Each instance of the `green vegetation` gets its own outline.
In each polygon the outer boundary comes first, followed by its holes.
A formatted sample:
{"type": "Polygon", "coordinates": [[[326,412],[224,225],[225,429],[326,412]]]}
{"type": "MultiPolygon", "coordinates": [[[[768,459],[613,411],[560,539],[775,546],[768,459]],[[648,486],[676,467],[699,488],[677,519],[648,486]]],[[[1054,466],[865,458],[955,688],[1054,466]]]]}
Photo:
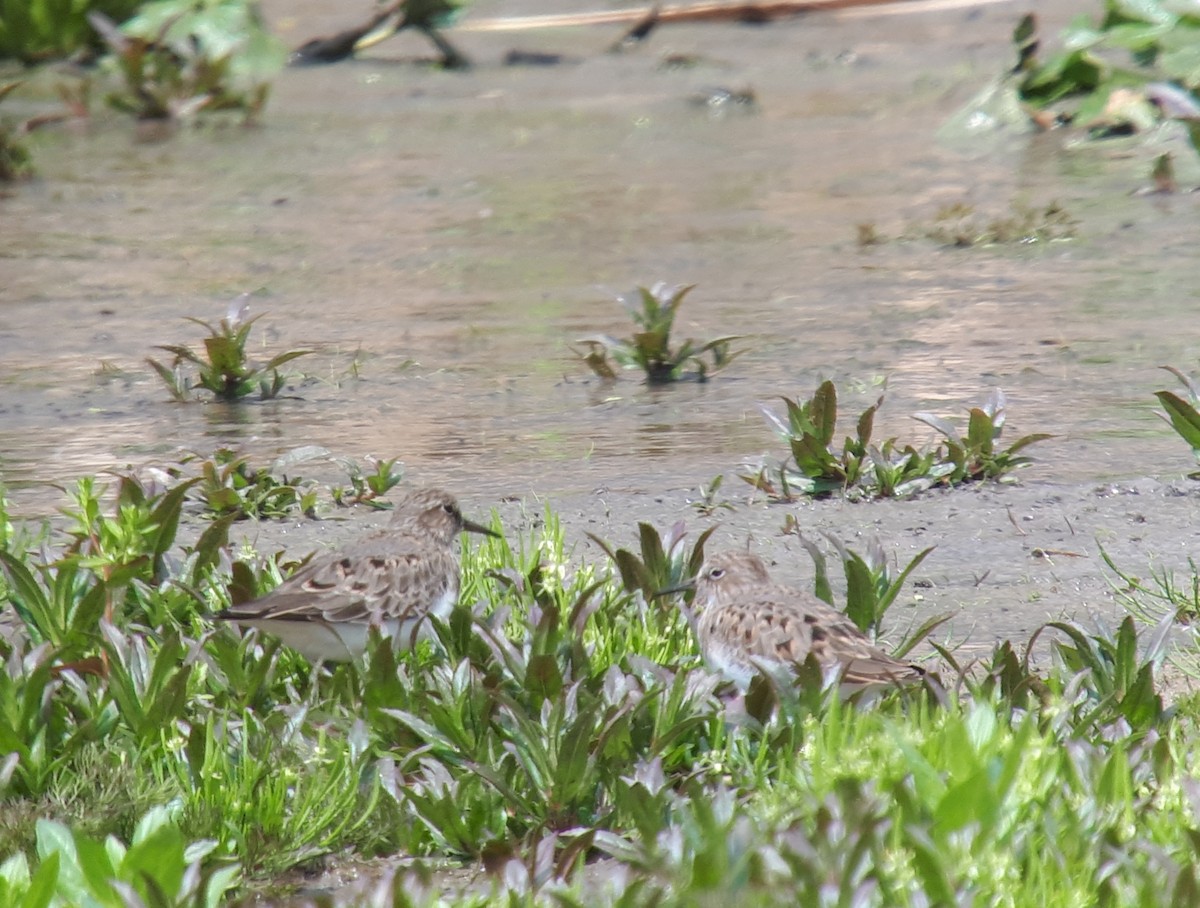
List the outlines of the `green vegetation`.
{"type": "Polygon", "coordinates": [[[295,350],[276,355],[259,367],[251,363],[246,351],[250,328],[262,315],[246,318],[249,302],[246,293],[230,304],[229,313],[216,326],[196,318],[186,319],[207,329],[210,335],[203,340],[205,350],[203,356],[184,345],[163,345],[159,347],[175,355],[170,367],[152,359],[147,359],[148,363],[160,376],[175,400],[182,402],[192,399],[196,390],[201,389],[210,392],[216,399],[236,403],[258,390],[259,400],[274,399],[283,389],[286,380],[279,367],[312,351],[295,350]],[[198,375],[194,379],[185,366],[190,364],[198,368],[198,375]]]}
{"type": "Polygon", "coordinates": [[[615,365],[624,368],[640,368],[645,374],[647,383],[654,385],[666,384],[686,378],[691,378],[701,382],[733,361],[742,351],[731,351],[730,344],[741,337],[734,335],[721,337],[702,343],[688,338],[676,349],[672,349],[670,336],[681,304],[694,285],[673,287],[660,283],[651,288],[639,287],[632,293],[619,296],[619,302],[628,310],[638,329],[630,338],[618,339],[607,335],[579,340],[588,347],[587,353],[578,353],[596,375],[609,380],[617,378],[615,365]]]}
{"type": "Polygon", "coordinates": [[[261,520],[303,516],[314,518],[331,504],[334,508],[361,505],[379,510],[392,507],[385,497],[403,478],[403,470],[396,468],[397,460],[368,459],[370,469],[366,471],[354,458],[334,458],[326,449],[308,445],[285,454],[267,467],[253,466],[246,457],[226,448],[217,449],[210,458],[188,455],[165,470],[174,481],[188,484],[188,499],[202,503],[204,516],[216,521],[261,520]],[[323,498],[320,485],[315,479],[288,473],[300,464],[313,461],[329,461],[342,469],[348,476],[350,488],[334,485],[328,489],[328,501],[323,498]]]}
{"type": "Polygon", "coordinates": [[[1099,23],[1087,15],[1076,18],[1061,36],[1062,49],[1043,58],[1034,15],[1026,15],[1013,34],[1019,58],[1014,74],[1018,98],[1033,111],[1034,120],[1044,127],[1066,122],[1099,136],[1147,131],[1167,119],[1180,119],[1194,148],[1200,149],[1200,120],[1193,94],[1200,85],[1200,18],[1194,6],[1163,0],[1106,0],[1099,23]]]}
{"type": "MultiPolygon", "coordinates": [[[[1162,367],[1174,375],[1186,389],[1187,399],[1182,398],[1173,392],[1166,390],[1156,391],[1155,395],[1165,411],[1162,415],[1182,439],[1190,446],[1197,461],[1200,462],[1200,412],[1196,409],[1200,402],[1200,391],[1193,379],[1174,367],[1162,367]]],[[[1200,478],[1200,470],[1189,474],[1190,478],[1200,478]]]]}
{"type": "Polygon", "coordinates": [[[1073,238],[1078,223],[1056,201],[1043,206],[1015,204],[1007,215],[990,218],[978,215],[972,206],[960,203],[947,206],[937,211],[932,223],[924,231],[925,237],[941,244],[961,248],[998,245],[1040,243],[1073,238]]]}
{"type": "Polygon", "coordinates": [[[871,444],[875,417],[884,397],[857,416],[855,436],[846,436],[840,450],[833,448],[837,418],[837,395],[835,385],[827,379],[807,402],[783,398],[787,411],[786,423],[767,410],[766,415],[789,445],[792,457],[777,466],[763,466],[741,477],[773,498],[786,500],[798,495],[827,495],[839,490],[851,498],[906,497],[937,485],[952,486],[974,481],[1000,478],[1030,460],[1018,453],[1029,445],[1053,437],[1044,433],[1024,436],[1005,449],[998,444],[1006,418],[1005,397],[995,388],[982,406],[970,409],[966,435],[961,435],[951,423],[930,413],[917,413],[914,417],[936,429],[944,438],[935,448],[919,448],[891,437],[879,445],[871,444]]]}
{"type": "Polygon", "coordinates": [[[386,507],[380,499],[401,481],[404,473],[395,469],[398,458],[387,460],[375,460],[373,472],[364,473],[357,463],[351,460],[344,461],[349,477],[350,488],[334,487],[331,492],[334,503],[340,505],[365,504],[372,507],[386,507]]]}
{"type": "Polygon", "coordinates": [[[80,50],[98,49],[99,39],[88,20],[89,14],[99,13],[120,23],[135,13],[144,0],[0,0],[0,59],[14,59],[26,64],[33,64],[66,57],[80,50]]]}
{"type": "Polygon", "coordinates": [[[1035,206],[1014,201],[1005,214],[990,216],[979,212],[971,205],[960,202],[939,207],[930,220],[912,224],[896,237],[887,237],[873,221],[856,224],[856,242],[862,248],[882,245],[890,241],[930,240],[941,245],[960,249],[991,246],[1026,245],[1071,239],[1076,235],[1078,223],[1057,201],[1035,206]]]}
{"type": "MultiPolygon", "coordinates": [[[[825,534],[838,554],[843,567],[846,593],[845,606],[839,606],[835,601],[829,576],[826,556],[814,542],[803,536],[794,515],[787,515],[784,531],[797,536],[815,564],[813,594],[827,603],[838,607],[865,633],[876,637],[880,632],[884,616],[895,601],[908,578],[933,550],[931,546],[918,553],[898,572],[893,569],[878,538],[871,538],[864,554],[849,550],[841,541],[831,534],[825,534]]],[[[898,645],[893,654],[901,658],[949,618],[943,616],[931,619],[898,645]]]]}
{"type": "MultiPolygon", "coordinates": [[[[21,129],[4,118],[0,118],[0,183],[9,182],[31,175],[33,171],[28,150],[20,137],[21,129]]],[[[0,103],[22,83],[16,81],[0,84],[0,103]]]]}
{"type": "Polygon", "coordinates": [[[147,4],[120,28],[99,12],[88,17],[110,51],[102,63],[116,78],[116,87],[107,94],[108,104],[140,119],[182,119],[202,111],[237,110],[250,122],[260,113],[269,95],[270,81],[286,63],[286,48],[266,31],[254,6],[243,0],[163,0],[147,4]]]}
{"type": "MultiPolygon", "coordinates": [[[[847,904],[1081,904],[1101,893],[1111,904],[1186,905],[1200,883],[1189,780],[1196,771],[1197,710],[1166,710],[1154,685],[1164,634],[1139,642],[1132,620],[1111,632],[1055,622],[1029,641],[1044,668],[1036,673],[1008,642],[968,672],[941,650],[955,677],[940,704],[898,693],[851,709],[829,691],[777,692],[765,711],[752,691],[745,711],[730,708],[728,687],[704,670],[679,610],[644,593],[694,572],[709,532],[687,547],[682,525],[662,534],[643,524],[638,554],[605,546],[623,580],[571,556],[553,514],[527,538],[490,539],[464,554],[464,603],[437,632],[438,642],[406,655],[376,644],[363,662],[320,673],[279,644],[210,627],[204,615],[279,578],[274,559],[227,560],[220,520],[193,545],[179,547],[173,537],[192,481],[158,492],[123,478],[111,497],[87,478],[77,484],[62,530],[25,531],[0,508],[0,600],[14,608],[27,636],[0,644],[7,668],[0,679],[0,889],[6,905],[111,904],[216,905],[240,880],[251,887],[331,853],[402,854],[484,863],[511,904],[686,905],[709,899],[755,905],[809,903],[834,893],[847,904]]],[[[925,552],[896,573],[876,543],[862,556],[839,547],[856,622],[872,632],[925,552]]],[[[432,904],[439,886],[420,868],[398,874],[390,883],[394,904],[432,904]]],[[[823,556],[816,556],[819,590],[830,591],[823,556]]]]}

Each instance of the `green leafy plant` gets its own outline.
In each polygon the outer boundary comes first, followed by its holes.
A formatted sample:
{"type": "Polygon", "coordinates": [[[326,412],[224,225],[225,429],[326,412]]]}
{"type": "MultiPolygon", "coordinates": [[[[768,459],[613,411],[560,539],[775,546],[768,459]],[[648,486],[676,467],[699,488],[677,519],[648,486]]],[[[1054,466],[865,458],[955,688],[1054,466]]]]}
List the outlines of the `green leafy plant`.
{"type": "Polygon", "coordinates": [[[1005,449],[997,445],[1006,419],[1004,394],[995,389],[981,407],[971,408],[967,436],[960,436],[952,424],[929,413],[919,413],[914,416],[939,431],[944,439],[934,448],[918,448],[891,438],[876,446],[871,442],[876,414],[883,402],[882,396],[857,417],[855,435],[845,437],[839,452],[834,446],[837,418],[837,393],[832,381],[824,381],[808,401],[784,398],[787,414],[786,422],[764,408],[764,414],[790,446],[791,458],[777,467],[761,466],[754,472],[740,474],[743,479],[774,498],[789,499],[798,494],[821,496],[840,491],[852,498],[877,497],[905,497],[941,484],[950,485],[1000,477],[1030,461],[1019,454],[1026,446],[1053,436],[1042,434],[1026,435],[1005,449]]]}
{"type": "Polygon", "coordinates": [[[990,391],[982,406],[970,408],[966,435],[962,435],[946,420],[925,412],[915,414],[915,418],[937,430],[943,436],[936,457],[938,463],[951,465],[952,469],[943,479],[950,485],[981,480],[996,479],[1029,462],[1029,458],[1020,454],[1027,446],[1055,437],[1051,434],[1036,433],[1020,437],[1005,449],[998,445],[1006,419],[1006,400],[1002,391],[997,388],[990,391]]]}
{"type": "Polygon", "coordinates": [[[1166,568],[1158,568],[1150,571],[1150,576],[1144,578],[1118,566],[1106,550],[1101,548],[1101,558],[1117,580],[1111,583],[1115,598],[1134,616],[1147,623],[1156,624],[1169,614],[1180,624],[1193,625],[1200,620],[1200,568],[1192,557],[1188,559],[1188,570],[1182,583],[1176,576],[1175,572],[1166,568]]]}
{"type": "Polygon", "coordinates": [[[351,485],[349,491],[337,485],[331,491],[334,503],[340,506],[364,503],[372,507],[382,508],[387,506],[381,499],[403,479],[403,470],[394,468],[399,458],[387,459],[372,459],[373,472],[365,473],[356,461],[344,461],[351,485]]]}
{"type": "Polygon", "coordinates": [[[621,339],[605,336],[582,339],[578,342],[587,345],[587,352],[579,354],[596,374],[605,379],[615,378],[617,373],[609,361],[609,356],[619,366],[625,368],[636,367],[643,370],[648,384],[665,384],[689,377],[705,382],[709,375],[725,367],[743,351],[731,351],[731,343],[741,337],[734,335],[721,337],[702,343],[688,338],[677,348],[672,348],[670,335],[680,306],[694,285],[673,287],[660,283],[651,288],[639,287],[631,293],[619,297],[619,302],[629,311],[638,329],[630,338],[621,339]],[[693,372],[685,371],[690,366],[693,372]]]}
{"type": "Polygon", "coordinates": [[[719,493],[724,480],[724,474],[719,474],[708,483],[697,488],[697,497],[688,500],[688,504],[702,516],[709,517],[719,510],[734,511],[734,505],[731,501],[719,497],[719,493]]]}
{"type": "MultiPolygon", "coordinates": [[[[794,517],[790,514],[783,531],[796,535],[814,563],[814,594],[820,599],[844,612],[863,632],[873,637],[878,635],[885,614],[894,603],[907,579],[934,549],[930,546],[919,553],[897,572],[884,552],[880,539],[873,537],[863,554],[850,550],[833,534],[824,534],[836,550],[842,563],[846,589],[845,607],[836,606],[829,578],[827,560],[820,548],[800,532],[794,517]]],[[[893,654],[901,658],[934,630],[949,620],[949,614],[930,619],[900,644],[893,654]]]]}
{"type": "Polygon", "coordinates": [[[77,0],[71,3],[60,0],[1,0],[0,5],[0,59],[14,59],[28,65],[64,58],[80,50],[99,48],[99,41],[87,18],[89,13],[97,12],[119,22],[131,16],[141,4],[143,0],[77,0]]]}
{"type": "Polygon", "coordinates": [[[277,480],[269,470],[252,468],[245,457],[239,456],[230,449],[217,449],[212,458],[201,461],[201,476],[197,489],[209,513],[216,517],[230,517],[234,520],[284,518],[297,511],[310,517],[315,515],[318,495],[311,482],[290,480],[286,475],[277,480]]]}
{"type": "Polygon", "coordinates": [[[1014,73],[1016,94],[1041,126],[1068,122],[1098,136],[1147,131],[1170,117],[1181,120],[1194,148],[1200,149],[1200,111],[1192,95],[1200,85],[1200,63],[1195,50],[1200,41],[1200,18],[1192,8],[1166,0],[1106,0],[1099,23],[1084,15],[1074,19],[1061,36],[1062,49],[1042,58],[1034,15],[1025,15],[1013,34],[1019,57],[1014,73]]]}
{"type": "MultiPolygon", "coordinates": [[[[608,905],[857,903],[924,904],[1009,901],[1017,908],[1086,900],[1102,890],[1110,904],[1189,905],[1200,881],[1192,784],[1200,708],[1184,698],[1167,708],[1156,678],[1175,610],[1145,636],[1132,621],[1092,631],[1059,621],[1036,634],[1022,653],[1007,640],[979,665],[958,666],[950,649],[929,643],[960,677],[939,699],[895,696],[854,703],[783,686],[774,709],[760,709],[753,688],[740,703],[705,669],[680,611],[641,595],[696,573],[705,536],[688,546],[680,525],[664,533],[639,525],[639,549],[601,545],[615,570],[577,559],[552,511],[529,529],[464,548],[461,601],[427,644],[399,654],[377,634],[362,661],[318,671],[271,639],[219,630],[176,610],[256,595],[280,573],[278,560],[244,551],[232,562],[215,534],[189,551],[136,527],[171,524],[162,502],[184,500],[197,486],[103,495],[88,481],[43,533],[25,532],[0,504],[4,609],[38,599],[91,600],[93,632],[71,653],[70,630],[0,643],[0,853],[0,904],[213,905],[228,897],[242,872],[251,888],[330,853],[343,860],[401,851],[416,863],[373,887],[371,899],[396,904],[608,905]],[[475,894],[447,894],[444,879],[421,865],[467,856],[491,871],[475,894]],[[104,619],[104,570],[134,598],[104,619]],[[608,887],[580,867],[602,855],[608,887]],[[87,653],[98,656],[93,671],[77,665],[87,653]]],[[[890,564],[877,542],[858,553],[836,543],[853,620],[874,634],[927,554],[890,564]]],[[[814,546],[818,594],[833,599],[827,557],[814,546]]],[[[932,621],[907,635],[900,652],[933,630],[932,621]]],[[[357,892],[329,896],[334,905],[361,903],[357,892]]]]}
{"type": "Polygon", "coordinates": [[[284,723],[248,712],[198,723],[174,751],[170,765],[185,795],[182,812],[187,826],[220,830],[217,853],[236,854],[248,869],[276,872],[328,852],[369,819],[380,793],[377,777],[364,778],[369,738],[361,723],[351,729],[343,746],[332,746],[324,730],[294,721],[284,723]]]}
{"type": "Polygon", "coordinates": [[[630,592],[639,591],[650,600],[667,588],[677,586],[697,575],[704,560],[704,546],[717,527],[713,526],[703,531],[689,549],[683,544],[687,534],[686,525],[681,520],[661,535],[650,523],[638,523],[640,555],[626,549],[613,549],[608,543],[591,534],[587,534],[605,553],[617,567],[623,587],[630,592]]]}
{"type": "MultiPolygon", "coordinates": [[[[1200,393],[1195,382],[1183,372],[1173,367],[1163,366],[1165,370],[1176,376],[1187,392],[1187,400],[1168,390],[1154,392],[1166,414],[1160,414],[1172,427],[1179,436],[1191,447],[1194,457],[1200,463],[1200,412],[1196,409],[1200,401],[1200,393]]],[[[1190,479],[1200,478],[1200,470],[1189,474],[1190,479]]]]}
{"type": "Polygon", "coordinates": [[[137,14],[119,28],[100,11],[87,16],[110,50],[104,64],[120,79],[120,86],[108,94],[108,104],[140,119],[181,119],[202,111],[238,110],[250,121],[260,113],[270,92],[270,81],[286,62],[286,51],[282,44],[265,30],[254,6],[244,0],[161,0],[141,6],[137,14]]]}
{"type": "Polygon", "coordinates": [[[1127,721],[1136,734],[1154,726],[1164,715],[1163,700],[1155,685],[1155,672],[1163,660],[1168,633],[1173,622],[1170,615],[1160,622],[1149,642],[1138,641],[1132,616],[1125,616],[1115,634],[1103,624],[1096,633],[1088,634],[1076,625],[1065,622],[1050,622],[1039,629],[1029,643],[1031,650],[1040,633],[1047,630],[1058,630],[1066,639],[1056,639],[1053,644],[1055,653],[1069,675],[1087,674],[1089,693],[1082,701],[1082,711],[1076,718],[1082,728],[1104,725],[1119,717],[1127,721]]]}
{"type": "MultiPolygon", "coordinates": [[[[20,138],[21,129],[4,118],[0,118],[0,183],[13,181],[31,175],[33,171],[30,156],[27,148],[20,138]]],[[[21,85],[20,81],[0,83],[0,102],[21,85]]]]}
{"type": "Polygon", "coordinates": [[[160,348],[175,355],[170,367],[150,358],[146,361],[159,375],[176,401],[191,400],[194,390],[203,389],[222,401],[237,402],[258,391],[260,401],[276,398],[284,388],[285,378],[278,368],[299,357],[311,354],[310,350],[293,350],[276,355],[260,366],[251,363],[246,350],[250,329],[261,315],[247,319],[248,293],[231,302],[228,315],[215,325],[193,318],[186,319],[207,329],[210,335],[204,339],[204,355],[198,354],[189,347],[181,345],[160,345],[160,348]],[[199,369],[194,379],[184,367],[187,363],[199,369]]]}
{"type": "Polygon", "coordinates": [[[151,494],[132,477],[123,477],[117,485],[115,507],[111,517],[101,511],[104,489],[87,476],[78,482],[72,494],[73,506],[65,510],[71,522],[66,531],[70,539],[58,559],[29,565],[26,551],[0,547],[0,567],[7,581],[8,596],[32,641],[50,644],[64,662],[95,657],[100,638],[99,618],[143,614],[147,589],[166,579],[165,555],[174,543],[184,498],[193,482],[180,483],[165,493],[151,494]]]}
{"type": "Polygon", "coordinates": [[[72,831],[63,824],[44,818],[37,823],[37,861],[32,869],[24,853],[17,852],[0,867],[0,902],[13,906],[88,905],[118,906],[136,904],[186,908],[217,908],[238,883],[241,869],[235,864],[205,867],[204,860],[217,843],[210,841],[188,842],[178,826],[178,804],[153,808],[138,823],[129,845],[110,835],[102,842],[72,831]]]}

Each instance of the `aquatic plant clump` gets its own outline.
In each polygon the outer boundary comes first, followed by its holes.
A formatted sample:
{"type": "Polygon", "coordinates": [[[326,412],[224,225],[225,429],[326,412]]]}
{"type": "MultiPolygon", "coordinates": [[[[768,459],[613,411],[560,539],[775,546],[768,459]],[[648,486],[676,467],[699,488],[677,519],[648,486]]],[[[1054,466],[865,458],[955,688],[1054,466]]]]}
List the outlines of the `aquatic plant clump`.
{"type": "Polygon", "coordinates": [[[310,350],[293,350],[276,355],[260,366],[251,363],[246,349],[251,327],[262,315],[247,318],[249,294],[244,294],[231,302],[227,316],[216,325],[194,318],[186,319],[207,329],[210,333],[204,340],[204,353],[200,354],[183,345],[160,345],[160,349],[174,354],[173,363],[167,366],[153,359],[146,359],[148,363],[162,379],[176,401],[191,400],[195,390],[206,390],[219,400],[236,403],[257,391],[260,400],[276,398],[284,388],[285,378],[279,367],[297,358],[310,354],[310,350]],[[187,365],[195,366],[199,373],[194,377],[188,373],[187,365]]]}
{"type": "Polygon", "coordinates": [[[744,351],[732,351],[731,344],[741,335],[728,335],[704,342],[687,339],[677,347],[672,346],[671,335],[680,306],[695,285],[674,287],[659,283],[650,288],[640,287],[617,298],[632,317],[638,330],[628,338],[619,339],[608,335],[580,339],[589,349],[580,355],[595,374],[605,379],[616,379],[618,368],[641,368],[648,384],[662,385],[688,378],[702,381],[729,364],[744,351]]]}

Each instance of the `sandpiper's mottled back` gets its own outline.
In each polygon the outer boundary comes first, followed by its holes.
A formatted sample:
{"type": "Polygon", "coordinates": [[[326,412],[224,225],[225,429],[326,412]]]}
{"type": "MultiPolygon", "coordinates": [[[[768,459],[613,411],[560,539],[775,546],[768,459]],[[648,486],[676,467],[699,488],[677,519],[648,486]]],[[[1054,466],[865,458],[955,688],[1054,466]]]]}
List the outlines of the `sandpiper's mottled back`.
{"type": "Polygon", "coordinates": [[[456,543],[462,531],[496,535],[489,529],[464,519],[454,497],[441,489],[427,488],[411,491],[398,501],[388,526],[354,541],[343,550],[315,555],[306,565],[261,599],[221,611],[216,617],[272,633],[314,661],[346,661],[364,653],[370,627],[377,626],[400,647],[409,648],[429,615],[445,620],[459,597],[460,573],[456,543]]]}
{"type": "Polygon", "coordinates": [[[745,689],[760,667],[770,670],[789,669],[812,655],[825,670],[838,669],[844,688],[918,681],[926,673],[919,666],[892,658],[874,645],[850,619],[812,594],[773,583],[761,558],[747,552],[723,552],[708,557],[695,581],[695,593],[689,617],[707,663],[745,689]]]}

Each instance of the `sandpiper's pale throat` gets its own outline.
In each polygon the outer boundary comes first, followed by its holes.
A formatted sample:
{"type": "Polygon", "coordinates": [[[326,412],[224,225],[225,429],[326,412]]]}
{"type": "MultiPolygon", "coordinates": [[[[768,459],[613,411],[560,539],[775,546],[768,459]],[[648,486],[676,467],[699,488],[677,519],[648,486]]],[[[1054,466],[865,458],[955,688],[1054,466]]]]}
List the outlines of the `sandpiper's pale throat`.
{"type": "Polygon", "coordinates": [[[357,539],[342,550],[315,555],[308,563],[265,597],[218,612],[217,618],[269,632],[314,661],[350,661],[365,652],[370,627],[376,627],[400,649],[408,649],[429,627],[429,616],[445,620],[458,600],[461,576],[456,542],[463,531],[496,536],[490,529],[464,519],[455,498],[439,488],[414,489],[397,502],[389,526],[357,539]]]}
{"type": "Polygon", "coordinates": [[[874,645],[850,619],[810,593],[773,583],[761,558],[747,552],[723,552],[707,558],[694,582],[695,594],[688,616],[707,664],[745,689],[760,669],[772,672],[791,669],[812,655],[824,671],[836,671],[843,689],[917,681],[927,673],[919,666],[893,658],[874,645]]]}

